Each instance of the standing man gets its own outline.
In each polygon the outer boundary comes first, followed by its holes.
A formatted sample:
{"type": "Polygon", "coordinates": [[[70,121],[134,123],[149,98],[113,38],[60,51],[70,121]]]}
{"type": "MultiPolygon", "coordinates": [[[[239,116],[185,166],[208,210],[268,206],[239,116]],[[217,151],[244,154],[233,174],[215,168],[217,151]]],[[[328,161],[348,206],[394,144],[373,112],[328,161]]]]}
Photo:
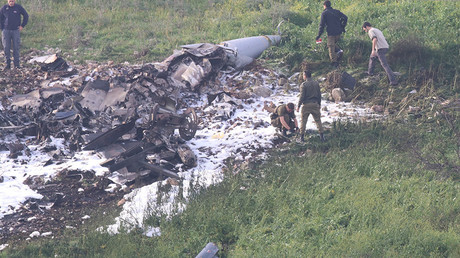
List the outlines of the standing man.
{"type": "Polygon", "coordinates": [[[11,69],[11,55],[10,51],[12,42],[13,48],[13,60],[15,68],[19,68],[19,66],[20,33],[25,26],[28,22],[29,15],[24,8],[20,5],[15,3],[17,0],[8,0],[8,4],[3,6],[0,11],[0,28],[2,31],[2,44],[3,44],[6,61],[5,69],[11,69]],[[22,21],[20,20],[22,15],[22,21]]]}
{"type": "Polygon", "coordinates": [[[337,44],[340,38],[342,33],[345,32],[345,27],[347,24],[348,17],[344,14],[338,10],[331,8],[331,2],[328,0],[323,3],[324,10],[321,15],[321,19],[319,27],[319,31],[315,41],[319,42],[321,36],[324,31],[325,26],[326,27],[327,33],[327,46],[329,50],[329,54],[332,67],[338,67],[338,62],[343,54],[343,50],[340,49],[337,44]]]}
{"type": "Polygon", "coordinates": [[[389,66],[387,62],[386,55],[389,49],[389,45],[386,40],[382,32],[378,28],[373,28],[369,22],[365,22],[362,27],[364,31],[368,33],[369,36],[372,41],[372,51],[370,55],[369,63],[368,68],[368,74],[372,76],[377,58],[379,60],[387,75],[391,85],[393,86],[399,84],[394,73],[389,66]]]}
{"type": "Polygon", "coordinates": [[[281,130],[283,136],[287,136],[287,131],[289,131],[293,134],[298,128],[298,124],[297,120],[295,116],[294,109],[295,107],[293,103],[287,103],[289,104],[285,104],[277,106],[273,112],[270,117],[272,126],[273,126],[281,130]]]}
{"type": "Polygon", "coordinates": [[[301,91],[297,108],[297,113],[302,105],[301,115],[302,119],[301,121],[300,132],[301,141],[304,141],[304,137],[305,131],[306,126],[309,115],[312,114],[319,132],[320,134],[320,140],[324,141],[323,129],[321,119],[320,109],[321,105],[321,94],[320,90],[319,83],[311,78],[311,72],[307,70],[303,72],[303,76],[305,81],[300,86],[301,91]]]}

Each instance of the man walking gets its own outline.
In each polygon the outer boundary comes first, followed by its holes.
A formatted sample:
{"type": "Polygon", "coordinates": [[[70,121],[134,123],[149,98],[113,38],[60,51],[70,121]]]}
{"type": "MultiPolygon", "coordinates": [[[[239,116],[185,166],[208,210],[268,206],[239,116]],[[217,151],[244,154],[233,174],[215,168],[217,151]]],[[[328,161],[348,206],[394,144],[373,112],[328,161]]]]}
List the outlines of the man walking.
{"type": "Polygon", "coordinates": [[[319,42],[321,36],[324,31],[325,26],[326,27],[327,33],[327,45],[332,67],[338,67],[338,62],[343,54],[343,50],[340,49],[337,44],[340,38],[342,33],[345,32],[345,27],[347,23],[348,17],[344,14],[338,10],[331,8],[331,2],[328,0],[323,3],[324,10],[321,15],[321,19],[319,27],[319,31],[315,41],[319,42]]]}
{"type": "Polygon", "coordinates": [[[312,114],[319,132],[320,134],[320,140],[324,141],[323,129],[321,119],[320,109],[321,105],[321,94],[320,90],[319,83],[311,78],[311,72],[307,70],[303,72],[303,76],[305,81],[301,84],[300,88],[301,90],[297,108],[297,113],[302,105],[301,115],[302,121],[301,119],[300,133],[301,141],[304,141],[304,137],[305,131],[306,126],[309,115],[312,114]]]}
{"type": "Polygon", "coordinates": [[[398,82],[394,73],[389,66],[386,58],[386,54],[389,49],[389,45],[386,40],[382,32],[378,28],[373,28],[369,22],[365,22],[362,27],[364,31],[368,33],[369,36],[372,41],[372,50],[370,56],[368,68],[368,74],[373,76],[373,73],[377,59],[379,60],[387,75],[391,85],[397,85],[398,82]]]}
{"type": "Polygon", "coordinates": [[[3,44],[6,61],[5,69],[11,69],[11,52],[10,54],[11,45],[12,43],[13,51],[13,60],[15,68],[20,68],[19,61],[20,37],[20,33],[25,26],[27,25],[29,16],[25,9],[20,5],[15,3],[17,0],[8,0],[8,4],[4,5],[0,10],[0,28],[2,31],[2,44],[3,44]],[[20,20],[22,15],[22,21],[20,20]]]}
{"type": "Polygon", "coordinates": [[[273,112],[270,117],[272,126],[273,126],[281,130],[283,136],[287,136],[287,131],[289,131],[293,134],[298,128],[298,124],[297,120],[295,116],[294,109],[295,107],[293,103],[287,103],[289,104],[285,104],[277,106],[273,112]]]}

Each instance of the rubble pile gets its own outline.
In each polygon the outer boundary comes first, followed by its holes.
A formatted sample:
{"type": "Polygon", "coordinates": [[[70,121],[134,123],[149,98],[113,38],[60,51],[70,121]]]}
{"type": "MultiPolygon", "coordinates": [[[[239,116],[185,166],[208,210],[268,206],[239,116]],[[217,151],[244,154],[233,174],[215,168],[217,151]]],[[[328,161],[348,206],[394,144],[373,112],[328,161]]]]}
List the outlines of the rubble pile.
{"type": "MultiPolygon", "coordinates": [[[[0,116],[0,152],[9,151],[9,168],[16,172],[15,166],[53,167],[53,180],[48,181],[50,173],[35,174],[29,169],[19,177],[37,194],[21,201],[21,207],[11,207],[14,213],[0,209],[0,216],[7,214],[0,221],[0,239],[7,239],[16,234],[23,238],[32,231],[54,232],[68,225],[75,226],[82,222],[83,214],[95,207],[124,205],[123,209],[128,213],[131,202],[137,209],[144,204],[127,199],[125,204],[116,200],[124,200],[126,192],[144,192],[159,186],[150,183],[161,181],[185,196],[195,177],[206,184],[219,181],[219,176],[207,171],[217,171],[224,166],[225,160],[230,157],[236,161],[245,162],[263,153],[278,141],[272,137],[273,131],[268,121],[267,107],[277,104],[297,101],[297,86],[292,94],[279,94],[279,90],[291,90],[291,85],[297,85],[297,76],[284,77],[253,62],[248,70],[233,69],[249,60],[245,55],[228,55],[228,49],[211,44],[197,44],[184,47],[162,62],[137,65],[105,63],[101,64],[89,62],[85,65],[70,65],[56,54],[34,52],[24,58],[28,63],[21,69],[0,73],[0,87],[5,88],[1,95],[0,116]],[[45,161],[32,159],[41,152],[46,152],[50,158],[45,161]],[[88,160],[97,155],[98,168],[93,168],[88,160]],[[71,160],[79,160],[76,166],[72,165],[58,166],[71,160]],[[70,214],[62,215],[63,211],[71,209],[70,214]]],[[[356,113],[356,109],[342,107],[329,109],[326,116],[347,117],[346,113],[356,113]]],[[[12,182],[13,173],[6,173],[4,182],[12,182]]],[[[248,53],[253,59],[258,53],[248,53]]],[[[0,183],[4,180],[0,172],[0,183]]]]}
{"type": "MultiPolygon", "coordinates": [[[[98,196],[106,196],[89,202],[98,195],[83,197],[86,201],[75,199],[79,194],[76,189],[85,189],[82,193],[105,191],[115,182],[120,188],[124,185],[139,184],[139,178],[145,185],[164,178],[179,179],[179,172],[197,165],[197,157],[187,144],[199,128],[206,127],[208,123],[230,119],[237,108],[241,108],[244,101],[252,101],[253,85],[263,89],[262,77],[270,73],[262,69],[260,74],[234,70],[226,65],[227,57],[224,49],[211,44],[201,44],[197,47],[188,47],[176,52],[162,62],[139,65],[120,64],[116,65],[110,62],[104,64],[70,65],[58,55],[33,52],[23,58],[28,62],[19,70],[4,71],[0,76],[0,85],[3,89],[0,108],[0,151],[9,150],[11,159],[20,164],[19,156],[33,156],[27,145],[39,145],[42,152],[47,152],[51,158],[43,166],[60,163],[64,159],[71,159],[76,152],[89,150],[101,155],[107,160],[103,164],[111,173],[102,178],[87,175],[87,171],[76,169],[62,171],[54,177],[59,181],[47,186],[45,176],[30,176],[23,182],[45,198],[40,199],[30,199],[23,203],[20,210],[3,221],[0,228],[10,227],[19,230],[27,224],[23,219],[38,211],[44,209],[72,206],[76,214],[102,202],[121,198],[121,194],[114,191],[98,196]],[[62,147],[55,144],[57,138],[62,139],[62,147]],[[82,184],[82,180],[93,183],[89,185],[82,184]],[[49,190],[54,187],[58,193],[49,190]]],[[[48,218],[37,218],[35,224],[44,226],[53,215],[49,210],[48,218]]],[[[2,231],[2,239],[12,232],[2,231]]],[[[234,126],[242,121],[230,121],[234,126]]]]}
{"type": "Polygon", "coordinates": [[[197,129],[198,118],[194,110],[188,106],[189,98],[198,98],[199,94],[210,89],[201,88],[204,80],[216,75],[226,63],[226,55],[223,49],[210,44],[204,50],[200,47],[178,51],[160,63],[132,66],[113,65],[109,63],[105,65],[90,64],[87,69],[80,67],[71,67],[60,57],[55,54],[31,59],[32,65],[27,65],[24,69],[8,71],[0,83],[7,89],[2,96],[2,110],[0,114],[0,122],[1,134],[15,133],[19,138],[31,136],[38,142],[48,141],[50,137],[63,138],[70,151],[95,150],[102,152],[109,161],[105,164],[111,171],[136,172],[144,170],[155,171],[157,176],[164,175],[178,177],[171,170],[179,163],[192,168],[197,161],[185,143],[193,137],[197,129]],[[159,166],[159,162],[164,162],[168,169],[159,166]],[[179,138],[174,133],[175,129],[179,130],[179,138]],[[16,92],[24,92],[24,94],[13,94],[16,92]]]}

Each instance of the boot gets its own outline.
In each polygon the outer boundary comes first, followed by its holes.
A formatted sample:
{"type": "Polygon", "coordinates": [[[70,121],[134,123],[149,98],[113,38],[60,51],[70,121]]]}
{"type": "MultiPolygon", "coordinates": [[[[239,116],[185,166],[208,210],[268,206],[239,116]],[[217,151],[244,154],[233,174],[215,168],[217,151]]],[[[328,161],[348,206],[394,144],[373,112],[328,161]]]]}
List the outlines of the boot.
{"type": "Polygon", "coordinates": [[[324,134],[322,133],[320,133],[320,140],[323,142],[325,142],[324,134]]]}
{"type": "Polygon", "coordinates": [[[337,60],[341,60],[343,56],[343,50],[342,49],[338,49],[340,50],[336,52],[337,54],[337,60]]]}
{"type": "Polygon", "coordinates": [[[11,68],[11,64],[9,63],[7,63],[4,69],[5,70],[10,70],[11,68]]]}

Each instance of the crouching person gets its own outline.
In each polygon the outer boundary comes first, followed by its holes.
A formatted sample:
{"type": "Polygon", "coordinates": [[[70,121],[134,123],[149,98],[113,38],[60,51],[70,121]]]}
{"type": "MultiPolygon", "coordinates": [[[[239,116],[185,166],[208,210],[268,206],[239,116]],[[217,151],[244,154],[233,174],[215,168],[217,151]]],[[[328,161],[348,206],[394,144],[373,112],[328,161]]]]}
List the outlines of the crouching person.
{"type": "Polygon", "coordinates": [[[298,124],[294,111],[295,107],[293,103],[287,103],[289,104],[285,104],[277,106],[271,115],[271,125],[277,128],[281,131],[283,136],[287,136],[287,131],[291,131],[289,132],[294,133],[298,130],[298,124]]]}
{"type": "Polygon", "coordinates": [[[303,76],[305,81],[301,84],[300,89],[301,90],[298,104],[297,109],[297,113],[302,105],[301,114],[302,121],[301,119],[300,133],[301,141],[304,141],[304,137],[307,121],[310,114],[312,115],[316,123],[320,136],[321,140],[324,141],[323,129],[321,119],[320,109],[321,105],[321,94],[320,90],[319,83],[311,78],[311,72],[307,70],[303,72],[303,76]]]}

